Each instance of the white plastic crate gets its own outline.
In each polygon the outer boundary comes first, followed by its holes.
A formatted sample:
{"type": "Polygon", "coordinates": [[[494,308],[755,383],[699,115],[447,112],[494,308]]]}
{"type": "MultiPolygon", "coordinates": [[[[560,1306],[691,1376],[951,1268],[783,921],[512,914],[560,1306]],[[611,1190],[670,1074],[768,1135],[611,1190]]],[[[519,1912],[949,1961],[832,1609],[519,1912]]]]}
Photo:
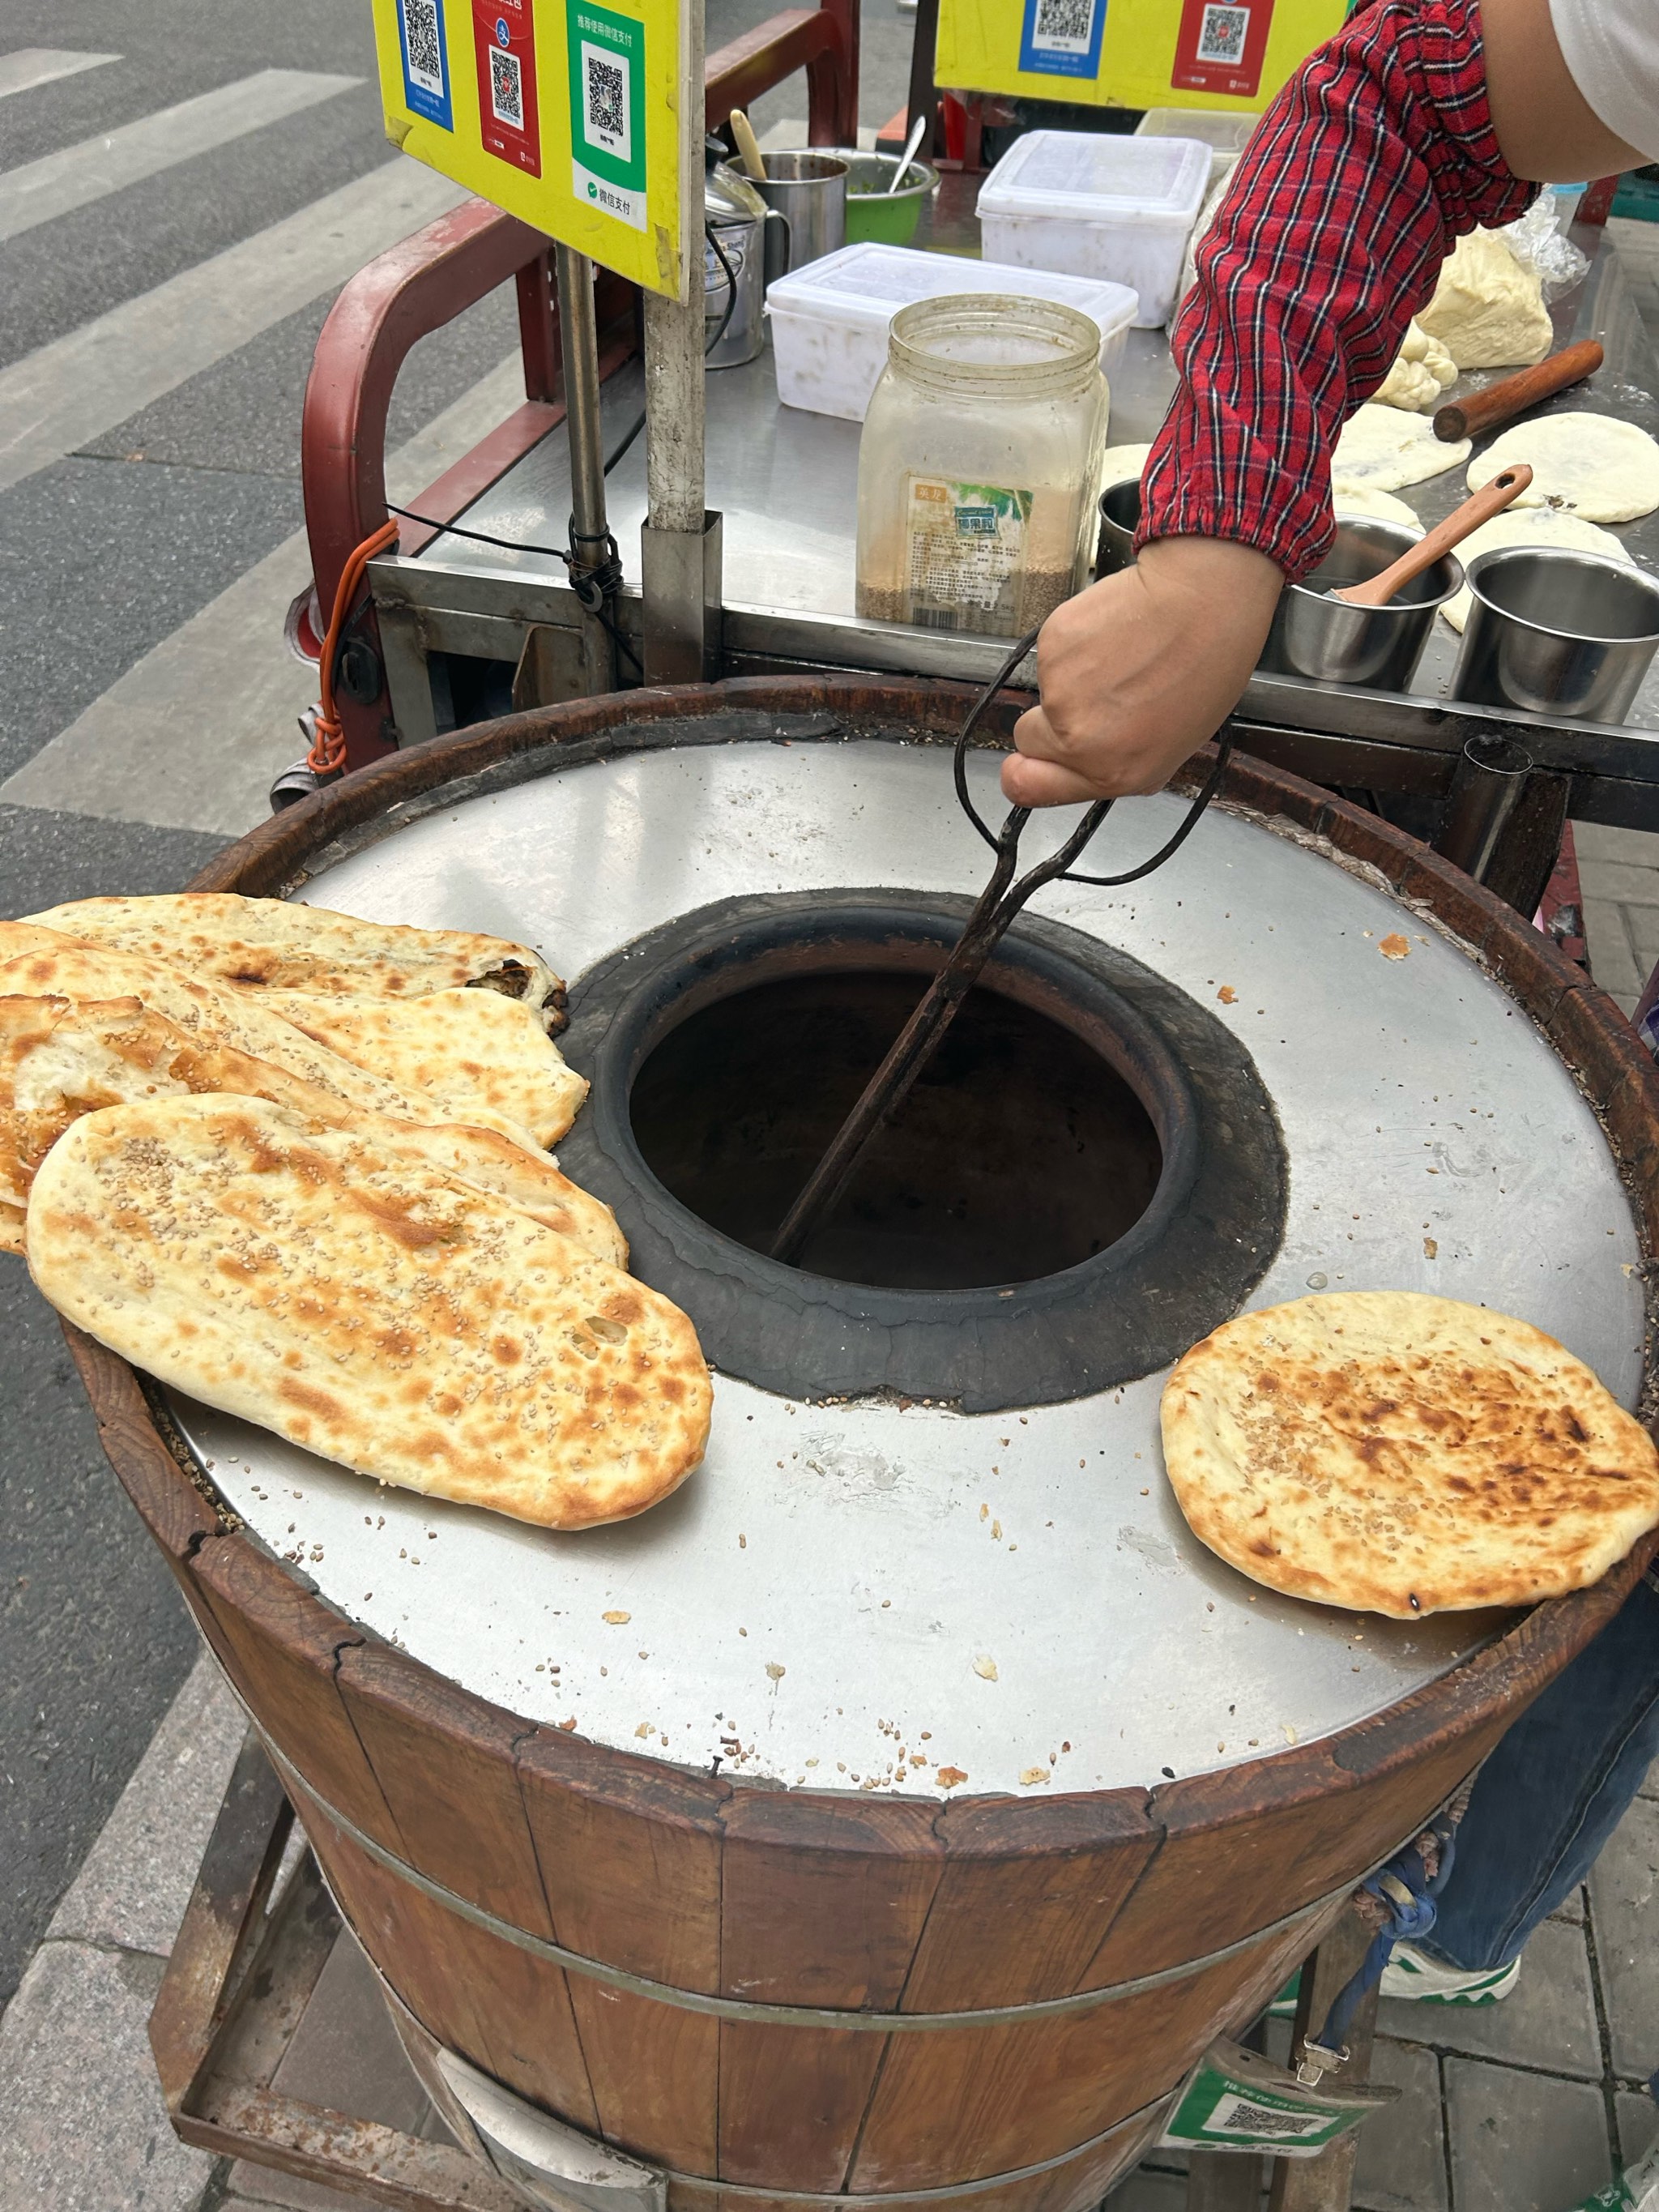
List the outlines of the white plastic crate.
{"type": "Polygon", "coordinates": [[[1132,288],[1139,298],[1137,327],[1156,327],[1167,321],[1176,301],[1183,252],[1203,199],[1210,172],[1211,148],[1197,140],[1036,131],[1017,141],[983,183],[977,204],[986,256],[1004,263],[1114,282],[1132,288]]]}
{"type": "Polygon", "coordinates": [[[843,247],[774,283],[768,294],[779,396],[787,405],[861,422],[887,360],[889,325],[896,311],[917,301],[956,294],[987,292],[1037,297],[1073,307],[1095,320],[1102,333],[1102,368],[1109,380],[1123,353],[1137,310],[1136,295],[1122,284],[935,253],[873,241],[843,247]]]}

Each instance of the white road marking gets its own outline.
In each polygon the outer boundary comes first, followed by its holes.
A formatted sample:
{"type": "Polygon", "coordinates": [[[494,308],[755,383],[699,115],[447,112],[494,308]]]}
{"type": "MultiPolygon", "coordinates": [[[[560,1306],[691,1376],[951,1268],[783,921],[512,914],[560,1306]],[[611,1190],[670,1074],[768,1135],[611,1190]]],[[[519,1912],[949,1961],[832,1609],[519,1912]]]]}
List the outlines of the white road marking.
{"type": "Polygon", "coordinates": [[[97,437],[355,273],[365,263],[466,197],[453,183],[412,161],[400,156],[0,370],[0,491],[97,437]]]}
{"type": "Polygon", "coordinates": [[[98,52],[75,52],[58,50],[23,48],[0,56],[0,98],[22,92],[122,58],[119,55],[98,52]]]}
{"type": "MultiPolygon", "coordinates": [[[[307,542],[302,530],[274,550],[140,660],[0,787],[0,801],[234,835],[265,818],[269,783],[305,750],[295,719],[317,696],[316,672],[291,658],[282,636],[285,611],[311,574],[307,542]]],[[[510,414],[524,398],[521,361],[516,351],[387,459],[388,488],[393,498],[408,503],[510,414]]]]}
{"type": "Polygon", "coordinates": [[[168,168],[360,85],[362,78],[272,69],[172,106],[134,122],[0,173],[0,242],[168,168]]]}

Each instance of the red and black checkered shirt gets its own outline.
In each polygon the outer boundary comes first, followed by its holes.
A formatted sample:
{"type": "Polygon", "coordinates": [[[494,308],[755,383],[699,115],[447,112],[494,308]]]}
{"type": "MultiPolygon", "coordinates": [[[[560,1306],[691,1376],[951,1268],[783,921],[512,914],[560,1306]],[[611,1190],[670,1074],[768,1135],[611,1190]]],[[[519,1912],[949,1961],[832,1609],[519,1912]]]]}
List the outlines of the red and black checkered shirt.
{"type": "Polygon", "coordinates": [[[1198,279],[1171,337],[1182,384],[1144,473],[1141,539],[1194,534],[1244,543],[1267,553],[1294,579],[1315,568],[1332,540],[1329,453],[1342,422],[1383,380],[1412,316],[1431,296],[1442,261],[1460,234],[1518,218],[1538,190],[1509,172],[1489,119],[1479,13],[1474,0],[1375,0],[1303,67],[1262,118],[1197,255],[1198,279]]]}

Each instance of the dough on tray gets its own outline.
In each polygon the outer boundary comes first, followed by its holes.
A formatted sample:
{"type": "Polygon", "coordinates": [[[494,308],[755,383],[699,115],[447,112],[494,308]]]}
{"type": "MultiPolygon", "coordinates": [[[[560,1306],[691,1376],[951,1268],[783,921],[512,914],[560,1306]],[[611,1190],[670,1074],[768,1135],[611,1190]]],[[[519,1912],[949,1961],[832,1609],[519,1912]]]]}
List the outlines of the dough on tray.
{"type": "MultiPolygon", "coordinates": [[[[1498,546],[1550,545],[1584,550],[1637,566],[1624,544],[1612,533],[1565,510],[1547,508],[1506,512],[1480,526],[1455,550],[1465,568],[1481,554],[1498,546]]],[[[1467,586],[1439,610],[1443,618],[1458,632],[1463,629],[1473,602],[1467,586]]]]}
{"type": "Polygon", "coordinates": [[[1529,365],[1542,359],[1553,344],[1553,330],[1538,275],[1518,260],[1507,241],[1495,232],[1478,230],[1462,238],[1443,265],[1434,295],[1416,318],[1421,331],[1442,343],[1460,371],[1529,365]]]}
{"type": "Polygon", "coordinates": [[[1131,443],[1109,448],[1103,456],[1100,482],[1104,489],[1131,479],[1139,481],[1143,475],[1152,448],[1150,442],[1138,444],[1131,443]]]}
{"type": "Polygon", "coordinates": [[[1345,494],[1370,490],[1390,491],[1436,476],[1468,460],[1473,449],[1469,441],[1446,443],[1436,438],[1429,416],[1371,402],[1362,405],[1343,427],[1332,460],[1333,492],[1340,504],[1345,494]]]}
{"type": "Polygon", "coordinates": [[[1589,523],[1633,520],[1659,507],[1659,442],[1644,430],[1613,416],[1577,409],[1507,428],[1468,467],[1468,489],[1475,491],[1510,465],[1525,461],[1534,471],[1533,482],[1513,503],[1518,508],[1567,508],[1589,523]]]}
{"type": "Polygon", "coordinates": [[[1334,506],[1338,519],[1372,519],[1395,521],[1421,532],[1421,520],[1413,508],[1389,491],[1362,488],[1334,493],[1334,506]]]}
{"type": "Polygon", "coordinates": [[[1420,411],[1432,411],[1440,403],[1442,395],[1455,380],[1459,370],[1449,350],[1414,320],[1409,324],[1400,353],[1382,384],[1372,396],[1374,403],[1420,411]]]}

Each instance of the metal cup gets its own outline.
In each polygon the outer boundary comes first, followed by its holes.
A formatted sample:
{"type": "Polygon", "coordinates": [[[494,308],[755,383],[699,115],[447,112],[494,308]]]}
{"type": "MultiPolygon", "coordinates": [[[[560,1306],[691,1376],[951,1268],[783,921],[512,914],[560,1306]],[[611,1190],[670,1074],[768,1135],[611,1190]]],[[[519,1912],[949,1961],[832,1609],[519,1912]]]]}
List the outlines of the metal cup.
{"type": "Polygon", "coordinates": [[[1460,700],[1611,723],[1624,721],[1659,645],[1659,582],[1638,569],[1598,554],[1561,548],[1515,546],[1494,549],[1476,557],[1468,570],[1471,606],[1452,690],[1460,700]]]}
{"type": "Polygon", "coordinates": [[[1106,487],[1098,500],[1099,530],[1095,574],[1097,580],[1131,566],[1135,559],[1133,539],[1140,518],[1140,483],[1139,478],[1125,478],[1106,487]]]}
{"type": "Polygon", "coordinates": [[[831,155],[807,151],[768,152],[762,155],[767,180],[754,186],[769,205],[783,216],[789,224],[788,270],[794,270],[841,247],[845,242],[848,162],[831,155]]]}
{"type": "Polygon", "coordinates": [[[1258,666],[1264,672],[1394,691],[1407,689],[1438,609],[1463,586],[1462,564],[1449,553],[1407,585],[1386,606],[1359,608],[1330,598],[1330,591],[1366,580],[1389,565],[1420,538],[1422,532],[1381,520],[1338,520],[1335,542],[1325,562],[1304,582],[1285,586],[1258,666]]]}

